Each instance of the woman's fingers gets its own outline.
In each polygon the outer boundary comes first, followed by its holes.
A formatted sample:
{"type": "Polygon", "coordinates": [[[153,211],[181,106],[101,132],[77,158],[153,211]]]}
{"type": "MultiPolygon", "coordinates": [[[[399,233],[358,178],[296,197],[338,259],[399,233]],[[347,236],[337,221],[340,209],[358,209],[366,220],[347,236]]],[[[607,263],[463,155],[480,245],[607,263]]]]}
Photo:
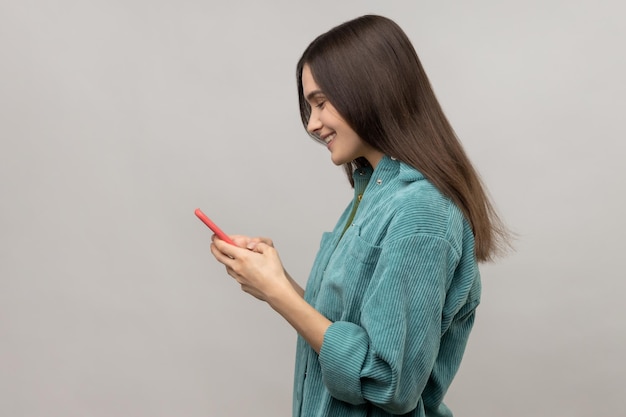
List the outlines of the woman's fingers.
{"type": "MultiPolygon", "coordinates": [[[[246,248],[250,250],[253,250],[255,246],[259,243],[264,243],[269,246],[274,246],[272,239],[265,237],[256,237],[252,238],[248,236],[242,235],[229,235],[229,237],[235,244],[237,246],[241,248],[246,248]]],[[[214,239],[216,238],[214,234],[214,239]]]]}
{"type": "Polygon", "coordinates": [[[230,244],[218,238],[217,236],[213,235],[212,242],[221,253],[231,258],[236,258],[236,254],[241,254],[242,248],[230,244]]]}
{"type": "Polygon", "coordinates": [[[226,269],[227,274],[235,280],[239,284],[241,289],[245,292],[251,295],[260,300],[265,301],[265,298],[261,292],[254,286],[250,285],[249,281],[244,276],[239,274],[232,268],[227,266],[226,269]]]}
{"type": "Polygon", "coordinates": [[[263,242],[258,242],[253,249],[250,249],[254,252],[262,254],[266,252],[268,248],[272,247],[263,242]]]}
{"type": "Polygon", "coordinates": [[[257,237],[250,239],[246,246],[248,250],[254,250],[257,244],[262,243],[263,243],[269,246],[274,246],[272,239],[264,237],[257,237]]]}
{"type": "Polygon", "coordinates": [[[223,241],[216,237],[214,237],[211,246],[211,251],[214,256],[216,260],[228,267],[232,267],[234,264],[234,260],[237,256],[241,257],[241,251],[248,252],[247,250],[239,248],[223,241]]]}
{"type": "Polygon", "coordinates": [[[213,242],[210,247],[211,252],[217,261],[223,264],[228,267],[229,263],[232,259],[222,253],[213,242]]]}
{"type": "Polygon", "coordinates": [[[239,247],[244,248],[248,245],[251,240],[251,238],[247,236],[241,235],[229,235],[229,238],[239,247]]]}
{"type": "Polygon", "coordinates": [[[240,275],[231,268],[230,267],[226,267],[227,274],[237,281],[239,284],[243,285],[243,284],[245,281],[244,277],[240,275]]]}

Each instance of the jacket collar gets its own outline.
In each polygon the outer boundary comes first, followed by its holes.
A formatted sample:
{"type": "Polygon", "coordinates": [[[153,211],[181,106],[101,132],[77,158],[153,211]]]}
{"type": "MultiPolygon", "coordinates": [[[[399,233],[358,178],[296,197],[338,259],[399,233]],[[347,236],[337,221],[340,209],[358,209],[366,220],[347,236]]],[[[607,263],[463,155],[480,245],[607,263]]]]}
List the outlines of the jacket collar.
{"type": "Polygon", "coordinates": [[[404,163],[392,157],[385,155],[379,162],[376,167],[376,170],[369,167],[360,168],[354,171],[353,176],[356,189],[361,184],[367,183],[372,176],[385,182],[396,177],[401,181],[406,182],[412,182],[425,179],[424,175],[419,171],[411,166],[404,163]]]}

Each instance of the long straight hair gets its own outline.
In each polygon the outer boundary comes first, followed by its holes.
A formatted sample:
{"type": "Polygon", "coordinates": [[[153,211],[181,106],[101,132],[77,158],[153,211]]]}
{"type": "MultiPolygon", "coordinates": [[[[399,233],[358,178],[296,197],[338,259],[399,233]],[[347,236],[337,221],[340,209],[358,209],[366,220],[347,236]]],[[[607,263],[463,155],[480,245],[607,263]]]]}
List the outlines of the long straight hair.
{"type": "MultiPolygon", "coordinates": [[[[416,168],[444,194],[458,206],[471,224],[475,238],[476,259],[480,261],[491,261],[508,246],[508,233],[488,197],[484,187],[438,102],[415,50],[403,30],[392,20],[380,16],[366,15],[342,24],[319,36],[307,47],[297,65],[297,79],[301,119],[306,130],[311,111],[310,105],[303,95],[302,72],[304,65],[308,65],[315,80],[329,101],[362,140],[381,152],[416,168]]],[[[345,165],[346,175],[353,187],[352,173],[356,169],[369,164],[363,157],[345,165]]]]}

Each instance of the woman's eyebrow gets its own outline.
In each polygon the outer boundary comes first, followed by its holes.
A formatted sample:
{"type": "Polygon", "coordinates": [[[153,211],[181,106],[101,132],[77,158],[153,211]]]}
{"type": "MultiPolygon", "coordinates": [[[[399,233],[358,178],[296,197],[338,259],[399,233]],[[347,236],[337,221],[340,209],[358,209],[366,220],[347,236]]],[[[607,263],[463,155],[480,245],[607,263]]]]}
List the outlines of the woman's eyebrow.
{"type": "Polygon", "coordinates": [[[318,95],[323,95],[323,93],[321,90],[317,89],[318,90],[314,90],[308,93],[306,97],[307,100],[310,101],[315,97],[318,95]]]}

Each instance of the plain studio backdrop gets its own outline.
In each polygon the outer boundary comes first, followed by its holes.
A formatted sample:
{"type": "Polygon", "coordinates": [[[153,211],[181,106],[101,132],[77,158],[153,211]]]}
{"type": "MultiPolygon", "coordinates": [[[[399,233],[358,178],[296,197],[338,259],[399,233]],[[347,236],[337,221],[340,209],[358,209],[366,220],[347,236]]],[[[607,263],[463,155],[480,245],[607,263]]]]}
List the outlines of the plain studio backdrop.
{"type": "Polygon", "coordinates": [[[304,286],[323,231],[329,231],[353,194],[341,169],[332,164],[327,150],[308,138],[299,120],[294,65],[310,40],[337,24],[367,13],[386,15],[399,23],[414,43],[442,105],[509,226],[518,234],[515,253],[496,264],[482,266],[484,296],[462,367],[446,399],[457,416],[593,416],[622,414],[626,374],[625,277],[625,138],[626,83],[624,7],[619,1],[369,1],[263,2],[107,0],[82,1],[2,0],[0,4],[0,415],[9,417],[128,416],[289,416],[296,332],[269,307],[243,293],[209,253],[211,232],[193,216],[199,206],[228,232],[273,237],[288,271],[304,286]]]}

